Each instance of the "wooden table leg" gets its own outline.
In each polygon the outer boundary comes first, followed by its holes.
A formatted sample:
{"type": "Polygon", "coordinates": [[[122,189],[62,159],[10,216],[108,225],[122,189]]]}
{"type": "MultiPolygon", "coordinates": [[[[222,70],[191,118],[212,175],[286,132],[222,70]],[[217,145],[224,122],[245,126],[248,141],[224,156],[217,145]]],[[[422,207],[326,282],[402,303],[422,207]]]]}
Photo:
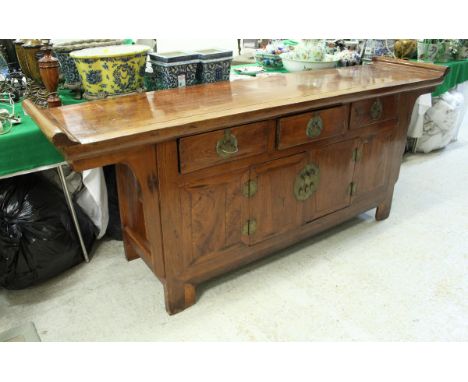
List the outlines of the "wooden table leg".
{"type": "Polygon", "coordinates": [[[172,272],[168,272],[163,253],[161,223],[161,217],[159,207],[160,200],[158,172],[155,146],[149,146],[144,149],[126,156],[117,166],[117,178],[119,194],[119,201],[123,231],[126,256],[129,260],[136,258],[140,252],[143,258],[162,282],[164,286],[166,309],[169,314],[174,314],[181,311],[194,304],[196,300],[195,285],[178,280],[175,276],[177,269],[172,272]],[[134,209],[140,197],[143,204],[144,226],[144,233],[135,226],[134,209]],[[138,195],[135,178],[139,185],[141,196],[138,195]],[[150,246],[146,250],[145,246],[150,246]]]}

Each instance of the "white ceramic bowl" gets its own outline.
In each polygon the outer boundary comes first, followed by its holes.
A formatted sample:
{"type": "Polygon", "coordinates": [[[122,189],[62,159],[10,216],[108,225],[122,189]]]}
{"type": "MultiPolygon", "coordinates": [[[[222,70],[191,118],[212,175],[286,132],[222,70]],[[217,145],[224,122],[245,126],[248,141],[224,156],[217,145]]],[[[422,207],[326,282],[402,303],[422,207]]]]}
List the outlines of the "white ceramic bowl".
{"type": "Polygon", "coordinates": [[[313,70],[329,68],[333,68],[336,67],[338,61],[322,61],[324,62],[307,61],[295,60],[287,58],[283,56],[282,59],[284,68],[290,72],[295,72],[313,70]]]}

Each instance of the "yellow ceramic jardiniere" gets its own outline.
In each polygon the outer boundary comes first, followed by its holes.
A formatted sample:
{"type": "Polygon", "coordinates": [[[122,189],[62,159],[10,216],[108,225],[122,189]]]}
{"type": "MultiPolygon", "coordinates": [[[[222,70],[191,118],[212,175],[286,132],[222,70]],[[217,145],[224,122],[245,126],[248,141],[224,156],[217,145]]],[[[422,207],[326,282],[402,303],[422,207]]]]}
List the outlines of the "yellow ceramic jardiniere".
{"type": "Polygon", "coordinates": [[[85,91],[84,97],[88,99],[96,99],[133,92],[143,88],[144,75],[145,71],[147,54],[150,48],[142,45],[120,45],[106,47],[92,48],[71,52],[70,55],[75,61],[85,91]]]}

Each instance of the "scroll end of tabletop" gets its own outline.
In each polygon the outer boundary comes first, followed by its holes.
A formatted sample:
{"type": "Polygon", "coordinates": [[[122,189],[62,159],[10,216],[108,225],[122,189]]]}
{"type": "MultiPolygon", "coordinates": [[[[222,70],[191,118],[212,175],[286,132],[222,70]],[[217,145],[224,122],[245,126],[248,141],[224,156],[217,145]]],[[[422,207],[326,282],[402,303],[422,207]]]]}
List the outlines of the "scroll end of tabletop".
{"type": "Polygon", "coordinates": [[[447,74],[450,68],[446,66],[442,65],[432,64],[434,63],[424,62],[410,61],[402,59],[391,58],[381,56],[372,58],[374,63],[378,63],[398,65],[429,70],[436,71],[440,72],[442,79],[447,74]]]}
{"type": "Polygon", "coordinates": [[[48,115],[48,109],[42,109],[34,104],[31,100],[27,99],[22,102],[23,108],[26,112],[34,121],[38,125],[42,131],[51,142],[58,147],[63,147],[72,146],[80,143],[72,137],[71,137],[59,128],[52,120],[48,115]]]}

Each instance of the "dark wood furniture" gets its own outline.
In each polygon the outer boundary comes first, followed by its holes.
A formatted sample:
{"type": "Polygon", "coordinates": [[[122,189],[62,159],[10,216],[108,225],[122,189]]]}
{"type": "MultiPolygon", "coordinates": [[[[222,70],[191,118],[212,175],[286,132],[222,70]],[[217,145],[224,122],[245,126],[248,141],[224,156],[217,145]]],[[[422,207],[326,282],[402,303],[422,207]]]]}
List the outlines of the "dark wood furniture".
{"type": "Polygon", "coordinates": [[[394,185],[397,179],[406,140],[406,132],[414,102],[419,95],[431,91],[443,81],[447,67],[378,58],[372,65],[289,74],[272,77],[227,82],[132,95],[45,110],[41,110],[25,100],[24,107],[48,137],[64,154],[75,169],[80,170],[117,163],[119,193],[126,256],[129,260],[142,258],[164,285],[167,311],[171,314],[181,311],[195,302],[197,284],[278,250],[376,207],[376,220],[383,220],[389,215],[394,185]]]}

